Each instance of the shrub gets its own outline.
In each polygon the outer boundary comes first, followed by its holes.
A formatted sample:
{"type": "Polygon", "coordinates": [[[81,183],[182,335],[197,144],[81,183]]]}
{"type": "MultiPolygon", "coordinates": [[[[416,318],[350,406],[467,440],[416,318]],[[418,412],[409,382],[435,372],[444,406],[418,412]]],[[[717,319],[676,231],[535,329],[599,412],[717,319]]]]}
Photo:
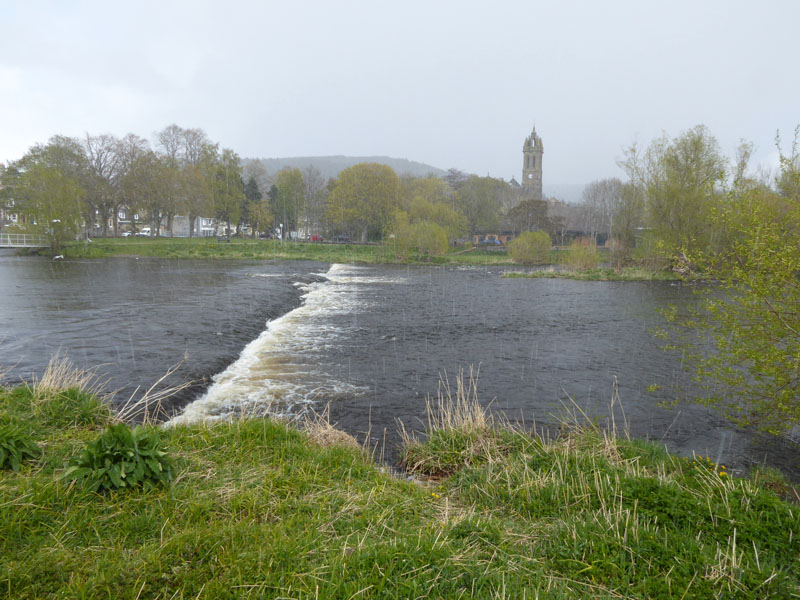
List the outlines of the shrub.
{"type": "Polygon", "coordinates": [[[589,245],[583,245],[578,242],[574,242],[566,252],[564,259],[564,264],[573,269],[578,270],[585,270],[593,268],[597,266],[599,262],[599,258],[595,244],[589,245]]]}
{"type": "Polygon", "coordinates": [[[545,231],[527,232],[523,233],[512,241],[510,243],[508,247],[509,251],[514,262],[525,264],[541,264],[550,262],[552,244],[550,236],[545,231]]]}
{"type": "Polygon", "coordinates": [[[150,489],[162,483],[169,483],[172,479],[172,469],[171,460],[161,448],[160,438],[156,429],[149,427],[137,427],[131,430],[127,425],[120,423],[109,427],[105,432],[94,441],[87,444],[80,456],[73,460],[62,478],[83,481],[92,491],[110,490],[141,485],[144,489],[150,489]]]}
{"type": "Polygon", "coordinates": [[[414,254],[420,259],[446,254],[448,250],[448,239],[446,230],[433,222],[421,221],[413,224],[401,224],[397,226],[395,233],[395,246],[398,258],[414,254]]]}
{"type": "Polygon", "coordinates": [[[32,440],[30,436],[20,424],[12,422],[0,423],[0,469],[11,469],[16,472],[19,471],[22,462],[27,459],[37,459],[41,454],[41,450],[37,444],[32,440]]]}

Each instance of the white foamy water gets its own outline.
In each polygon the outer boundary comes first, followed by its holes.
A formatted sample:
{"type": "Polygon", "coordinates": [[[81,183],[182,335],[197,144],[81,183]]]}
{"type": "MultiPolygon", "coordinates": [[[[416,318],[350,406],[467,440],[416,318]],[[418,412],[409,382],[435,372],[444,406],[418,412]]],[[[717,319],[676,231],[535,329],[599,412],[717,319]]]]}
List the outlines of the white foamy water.
{"type": "Polygon", "coordinates": [[[324,276],[326,281],[296,285],[305,291],[301,306],[277,319],[268,322],[266,330],[244,348],[239,358],[224,371],[214,376],[214,382],[203,396],[186,406],[182,414],[172,419],[169,424],[187,423],[227,418],[247,414],[266,414],[285,417],[300,417],[314,404],[363,393],[367,388],[336,379],[327,372],[322,360],[323,354],[329,356],[347,344],[349,336],[346,326],[332,324],[332,317],[364,309],[369,303],[358,292],[364,284],[397,282],[397,279],[364,277],[363,268],[334,264],[324,276]]]}

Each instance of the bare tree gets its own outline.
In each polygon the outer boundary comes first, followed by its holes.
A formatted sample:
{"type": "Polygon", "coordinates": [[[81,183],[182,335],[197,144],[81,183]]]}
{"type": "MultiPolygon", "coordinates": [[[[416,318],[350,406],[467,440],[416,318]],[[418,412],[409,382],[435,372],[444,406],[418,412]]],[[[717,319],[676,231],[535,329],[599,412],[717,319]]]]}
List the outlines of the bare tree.
{"type": "Polygon", "coordinates": [[[118,181],[119,171],[119,158],[117,147],[119,140],[110,134],[104,134],[97,136],[91,136],[87,134],[83,144],[88,163],[89,179],[86,192],[92,198],[91,202],[96,206],[103,223],[102,227],[104,236],[108,234],[108,220],[112,218],[114,233],[116,234],[118,223],[117,209],[119,205],[118,181]]]}
{"type": "Polygon", "coordinates": [[[583,189],[583,205],[585,222],[584,231],[597,239],[598,234],[612,235],[614,219],[622,200],[622,182],[617,178],[608,178],[591,182],[583,189]]]}
{"type": "Polygon", "coordinates": [[[325,213],[327,202],[327,191],[326,182],[320,171],[311,164],[302,171],[304,190],[304,198],[303,217],[307,234],[312,231],[317,232],[321,228],[325,213]]]}

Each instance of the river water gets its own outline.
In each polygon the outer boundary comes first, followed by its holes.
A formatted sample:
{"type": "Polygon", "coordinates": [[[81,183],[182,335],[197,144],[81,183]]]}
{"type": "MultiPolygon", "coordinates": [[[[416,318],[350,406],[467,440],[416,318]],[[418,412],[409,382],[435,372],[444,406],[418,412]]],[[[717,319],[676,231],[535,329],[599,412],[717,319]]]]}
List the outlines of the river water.
{"type": "MultiPolygon", "coordinates": [[[[677,359],[662,352],[650,330],[661,322],[656,309],[672,304],[684,306],[695,301],[690,287],[668,282],[587,282],[558,279],[502,279],[503,268],[485,268],[331,265],[311,262],[183,261],[123,258],[66,262],[0,254],[0,366],[10,367],[10,382],[40,375],[51,356],[60,351],[81,367],[98,367],[120,404],[153,384],[172,365],[185,361],[168,383],[193,380],[193,386],[170,401],[176,421],[223,418],[244,413],[298,416],[329,404],[332,418],[343,430],[386,444],[387,458],[393,460],[399,420],[409,429],[422,429],[427,396],[436,396],[438,382],[446,376],[453,385],[459,369],[480,371],[479,399],[514,422],[557,424],[566,406],[600,419],[608,416],[615,380],[632,436],[656,440],[682,456],[698,452],[740,470],[764,461],[800,478],[796,447],[782,440],[766,440],[733,427],[707,408],[688,404],[666,409],[663,404],[692,388],[677,359]]],[[[616,411],[617,425],[622,426],[622,412],[616,411]]]]}

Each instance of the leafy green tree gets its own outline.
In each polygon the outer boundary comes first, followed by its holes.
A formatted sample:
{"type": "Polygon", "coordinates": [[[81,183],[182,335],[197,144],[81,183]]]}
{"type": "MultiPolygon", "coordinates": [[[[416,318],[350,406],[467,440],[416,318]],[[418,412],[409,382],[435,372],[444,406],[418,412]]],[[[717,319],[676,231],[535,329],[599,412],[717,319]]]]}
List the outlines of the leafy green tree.
{"type": "Polygon", "coordinates": [[[720,285],[704,289],[701,306],[687,315],[673,309],[666,314],[672,329],[661,334],[671,339],[668,347],[679,351],[703,386],[704,393],[700,401],[718,408],[738,423],[774,433],[784,432],[800,422],[800,194],[786,190],[800,190],[800,176],[794,167],[798,155],[794,150],[791,157],[782,157],[782,170],[777,182],[778,192],[754,186],[735,188],[727,200],[708,213],[712,225],[726,242],[722,249],[688,251],[687,256],[695,268],[712,276],[720,285]]]}
{"type": "Polygon", "coordinates": [[[394,248],[398,258],[404,259],[412,255],[419,260],[427,259],[447,253],[449,246],[447,231],[437,224],[426,220],[411,223],[407,213],[398,209],[393,215],[391,226],[394,248]]]}
{"type": "Polygon", "coordinates": [[[59,252],[67,241],[74,240],[81,226],[84,191],[74,179],[66,175],[59,168],[43,164],[36,164],[20,173],[13,190],[15,200],[21,212],[25,214],[32,230],[46,236],[53,253],[59,252]]]}
{"type": "Polygon", "coordinates": [[[394,170],[390,167],[376,163],[360,163],[344,170],[340,173],[328,200],[328,217],[331,223],[341,229],[359,232],[362,242],[367,241],[368,237],[378,238],[389,222],[392,212],[398,206],[399,188],[399,180],[394,170]]]}
{"type": "Polygon", "coordinates": [[[426,221],[436,224],[444,230],[449,240],[453,240],[466,235],[468,229],[468,225],[465,217],[445,204],[438,202],[431,202],[418,195],[411,201],[408,212],[409,218],[411,223],[416,223],[426,221]]]}
{"type": "Polygon", "coordinates": [[[511,241],[508,247],[509,252],[514,262],[525,264],[542,264],[549,263],[551,259],[552,243],[550,236],[544,231],[526,231],[521,234],[511,241]]]}
{"type": "Polygon", "coordinates": [[[673,253],[680,249],[694,250],[708,244],[712,241],[709,213],[721,198],[726,174],[727,161],[720,151],[717,141],[704,126],[699,125],[674,139],[665,136],[654,141],[643,155],[638,155],[635,149],[628,151],[626,159],[620,163],[629,173],[632,183],[643,186],[649,225],[664,244],[667,252],[673,253]]]}
{"type": "Polygon", "coordinates": [[[432,204],[449,204],[453,209],[453,194],[447,184],[443,179],[436,177],[418,177],[404,176],[399,179],[400,187],[400,200],[404,210],[408,210],[412,201],[416,198],[420,198],[432,204]]]}

